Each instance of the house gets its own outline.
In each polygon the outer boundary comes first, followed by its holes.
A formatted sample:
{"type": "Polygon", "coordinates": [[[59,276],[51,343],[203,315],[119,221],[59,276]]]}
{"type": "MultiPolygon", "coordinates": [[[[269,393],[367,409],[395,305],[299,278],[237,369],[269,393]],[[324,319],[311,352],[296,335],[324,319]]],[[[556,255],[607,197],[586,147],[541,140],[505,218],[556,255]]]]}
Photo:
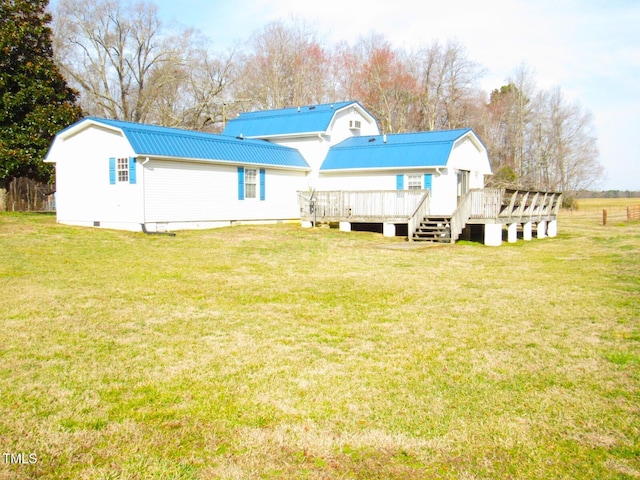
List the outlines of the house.
{"type": "Polygon", "coordinates": [[[321,166],[317,189],[322,190],[429,190],[431,200],[431,213],[442,215],[451,215],[462,197],[472,189],[484,188],[485,176],[492,174],[486,148],[471,129],[456,130],[353,137],[332,147],[321,166]]]}
{"type": "Polygon", "coordinates": [[[484,189],[485,177],[491,173],[487,150],[472,129],[382,135],[374,117],[357,101],[244,113],[229,121],[222,135],[218,135],[96,118],[85,118],[57,134],[45,160],[56,164],[57,214],[60,223],[149,231],[207,228],[243,223],[298,220],[307,227],[319,222],[337,222],[344,231],[356,224],[380,224],[385,235],[403,234],[414,240],[455,241],[469,223],[483,226],[488,244],[500,244],[503,225],[508,225],[510,242],[521,224],[524,238],[531,238],[532,223],[536,223],[539,237],[545,235],[547,222],[553,222],[549,232],[554,235],[559,196],[538,192],[503,191],[484,189]]]}
{"type": "Polygon", "coordinates": [[[76,123],[56,135],[45,161],[55,163],[56,177],[56,206],[58,223],[151,232],[167,230],[211,228],[242,222],[268,222],[298,219],[297,191],[307,188],[307,178],[310,168],[298,150],[258,140],[240,139],[218,135],[90,117],[76,123]]]}
{"type": "Polygon", "coordinates": [[[349,138],[365,135],[379,135],[380,131],[376,119],[358,102],[353,101],[338,103],[243,113],[235,119],[229,121],[222,135],[265,140],[272,143],[298,149],[311,168],[308,178],[308,188],[314,188],[321,166],[331,147],[349,138]]]}
{"type": "Polygon", "coordinates": [[[487,150],[471,129],[388,135],[381,135],[376,120],[357,102],[342,103],[260,112],[244,113],[229,123],[223,133],[227,135],[266,140],[273,143],[298,149],[305,158],[311,169],[308,179],[310,190],[338,190],[345,191],[426,189],[431,191],[432,208],[436,213],[450,214],[455,210],[458,200],[472,188],[483,188],[485,177],[491,174],[487,150]]]}

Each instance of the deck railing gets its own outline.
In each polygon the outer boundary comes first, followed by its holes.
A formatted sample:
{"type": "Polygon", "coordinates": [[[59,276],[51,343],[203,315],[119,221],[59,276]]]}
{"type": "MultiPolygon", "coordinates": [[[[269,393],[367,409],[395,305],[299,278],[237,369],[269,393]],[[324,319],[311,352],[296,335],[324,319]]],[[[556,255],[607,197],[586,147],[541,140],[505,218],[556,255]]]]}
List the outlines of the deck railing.
{"type": "Polygon", "coordinates": [[[475,189],[470,191],[468,196],[470,203],[469,218],[475,219],[496,218],[500,211],[500,207],[502,200],[502,189],[486,188],[488,189],[475,189]]]}
{"type": "Polygon", "coordinates": [[[474,220],[492,220],[499,223],[517,223],[523,221],[537,221],[546,220],[557,215],[561,205],[562,194],[557,192],[544,192],[524,190],[487,188],[469,191],[471,210],[469,219],[474,220]]]}
{"type": "MultiPolygon", "coordinates": [[[[407,222],[415,212],[420,203],[424,201],[425,193],[428,197],[428,192],[421,190],[393,190],[389,191],[377,190],[373,191],[316,191],[310,194],[305,192],[299,192],[299,203],[302,220],[319,221],[359,221],[368,222],[398,221],[407,222]]],[[[426,207],[428,212],[428,198],[426,207]]]]}
{"type": "Polygon", "coordinates": [[[408,224],[408,239],[411,241],[418,227],[425,217],[429,214],[430,210],[430,191],[425,191],[422,199],[417,206],[409,219],[408,224]]]}
{"type": "Polygon", "coordinates": [[[452,216],[451,221],[451,243],[454,243],[462,232],[467,222],[471,218],[474,208],[474,204],[479,202],[477,195],[473,195],[475,191],[471,191],[461,199],[459,204],[452,216]]]}

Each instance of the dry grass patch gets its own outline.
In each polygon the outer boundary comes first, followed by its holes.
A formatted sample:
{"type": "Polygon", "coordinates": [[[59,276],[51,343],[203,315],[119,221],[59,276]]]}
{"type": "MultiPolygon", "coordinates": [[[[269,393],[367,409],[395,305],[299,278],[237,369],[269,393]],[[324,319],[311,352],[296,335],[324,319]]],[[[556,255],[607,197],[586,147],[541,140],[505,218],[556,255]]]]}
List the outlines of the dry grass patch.
{"type": "Polygon", "coordinates": [[[294,225],[240,227],[200,232],[182,232],[175,238],[60,226],[47,216],[0,214],[0,414],[2,451],[36,453],[39,462],[29,465],[0,464],[0,478],[607,478],[632,478],[640,474],[639,389],[640,234],[636,223],[602,227],[595,212],[566,214],[560,220],[560,237],[492,248],[465,242],[441,248],[406,248],[403,239],[386,239],[376,234],[301,229],[294,225]]]}

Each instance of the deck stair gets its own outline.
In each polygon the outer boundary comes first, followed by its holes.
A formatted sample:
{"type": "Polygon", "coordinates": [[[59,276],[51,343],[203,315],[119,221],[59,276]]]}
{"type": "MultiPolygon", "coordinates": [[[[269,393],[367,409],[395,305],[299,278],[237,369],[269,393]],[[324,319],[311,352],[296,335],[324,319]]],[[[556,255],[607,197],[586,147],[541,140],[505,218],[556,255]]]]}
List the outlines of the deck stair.
{"type": "Polygon", "coordinates": [[[423,218],[413,234],[413,241],[429,242],[434,243],[451,243],[451,217],[441,216],[429,216],[423,218]]]}

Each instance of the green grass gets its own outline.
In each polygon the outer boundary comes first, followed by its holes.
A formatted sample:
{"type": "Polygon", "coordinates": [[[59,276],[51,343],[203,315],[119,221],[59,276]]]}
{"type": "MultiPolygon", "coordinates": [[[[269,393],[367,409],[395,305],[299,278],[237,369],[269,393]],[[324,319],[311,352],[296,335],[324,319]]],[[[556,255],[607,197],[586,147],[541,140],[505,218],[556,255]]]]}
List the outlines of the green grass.
{"type": "Polygon", "coordinates": [[[247,226],[199,232],[181,232],[172,237],[61,226],[49,215],[0,214],[0,451],[37,455],[37,464],[7,464],[0,457],[0,479],[133,478],[182,479],[217,478],[433,478],[628,479],[640,477],[640,225],[636,222],[602,226],[597,207],[562,214],[559,237],[491,248],[467,242],[442,247],[409,246],[401,239],[386,239],[379,235],[323,229],[304,230],[295,225],[247,226]]]}

